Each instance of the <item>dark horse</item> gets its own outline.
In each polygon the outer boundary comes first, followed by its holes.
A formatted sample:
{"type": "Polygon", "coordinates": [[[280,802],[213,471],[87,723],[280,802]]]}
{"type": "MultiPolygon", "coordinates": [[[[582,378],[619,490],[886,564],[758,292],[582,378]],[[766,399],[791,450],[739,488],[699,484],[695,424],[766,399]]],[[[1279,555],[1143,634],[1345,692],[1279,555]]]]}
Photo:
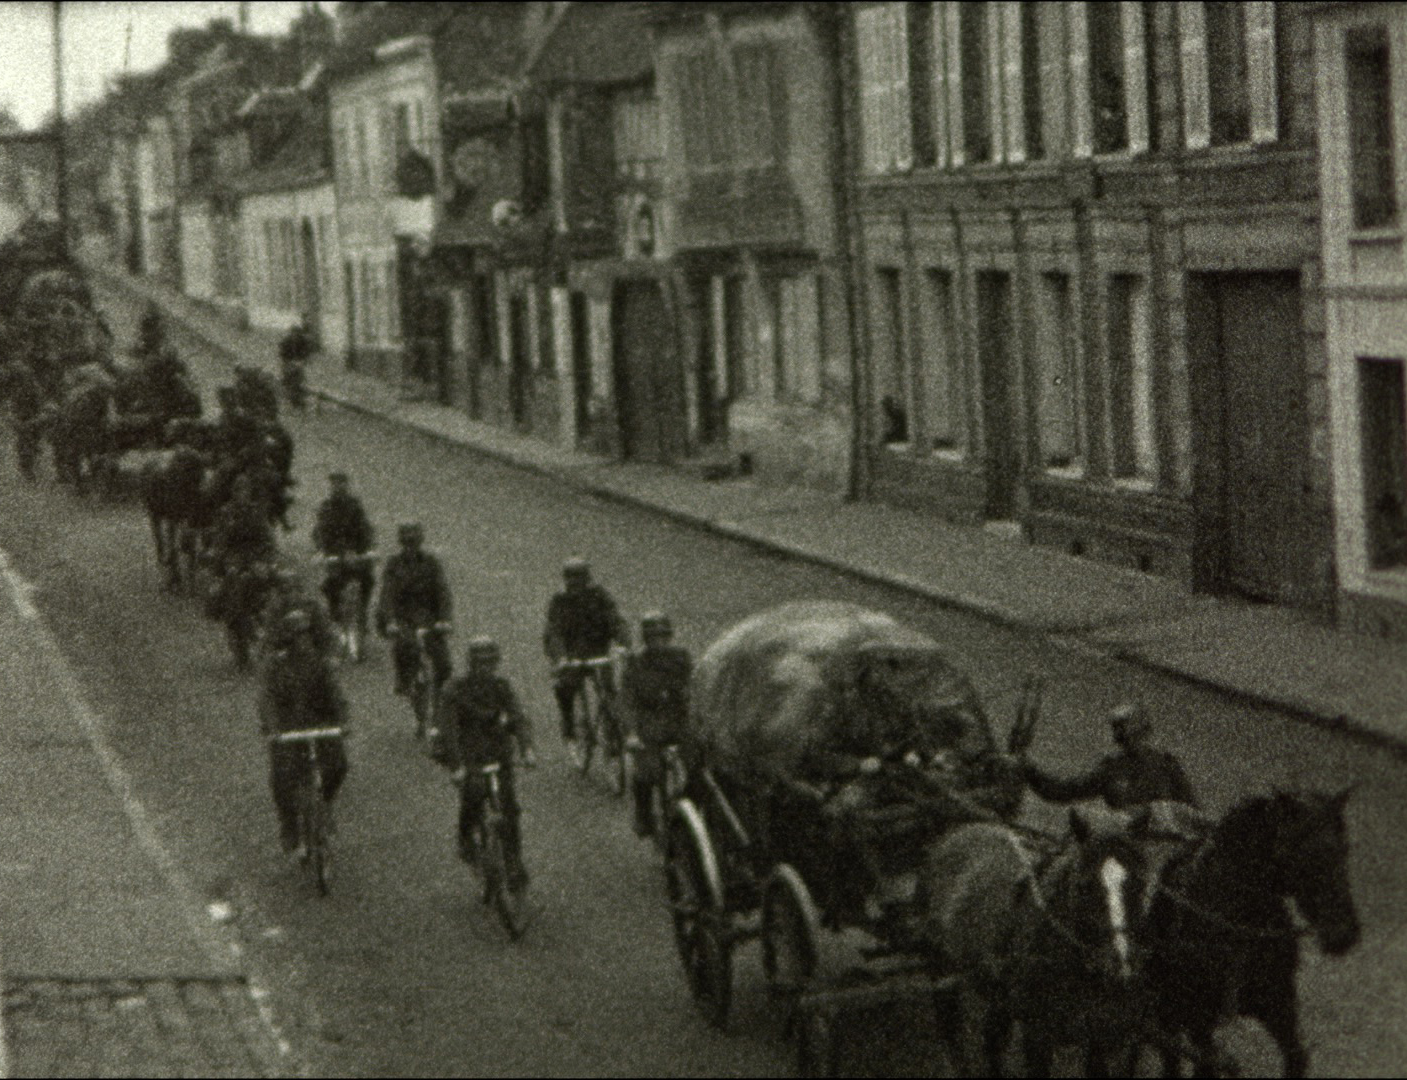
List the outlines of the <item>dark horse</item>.
{"type": "MultiPolygon", "coordinates": [[[[1348,841],[1344,813],[1351,788],[1336,795],[1283,793],[1246,799],[1232,808],[1204,840],[1196,843],[1167,865],[1149,910],[1150,946],[1148,976],[1156,997],[1160,1025],[1170,1035],[1187,1037],[1200,1062],[1216,1061],[1215,1028],[1242,1015],[1259,1021],[1279,1046],[1286,1076],[1305,1077],[1309,1058],[1299,1030],[1296,976],[1301,935],[1287,907],[1291,900],[1327,955],[1340,956],[1356,946],[1361,932],[1347,872],[1348,841]]],[[[1165,1075],[1179,1075],[1180,1064],[1164,1052],[1165,1075]]]]}
{"type": "Polygon", "coordinates": [[[1002,1056],[1014,1026],[1019,1023],[1027,1073],[1048,1077],[1056,1049],[1073,1046],[1083,1051],[1089,1075],[1108,1075],[1111,1061],[1118,1061],[1150,1028],[1140,973],[1139,921],[1148,868],[1144,846],[1121,815],[1086,818],[1081,811],[1071,811],[1071,833],[1059,850],[1042,855],[1017,831],[993,823],[960,826],[932,845],[920,876],[919,906],[925,912],[922,936],[939,970],[959,977],[964,990],[938,1005],[958,1013],[958,1000],[978,998],[986,1005],[983,1031],[985,1066],[988,1075],[1000,1075],[1002,1056]]]}

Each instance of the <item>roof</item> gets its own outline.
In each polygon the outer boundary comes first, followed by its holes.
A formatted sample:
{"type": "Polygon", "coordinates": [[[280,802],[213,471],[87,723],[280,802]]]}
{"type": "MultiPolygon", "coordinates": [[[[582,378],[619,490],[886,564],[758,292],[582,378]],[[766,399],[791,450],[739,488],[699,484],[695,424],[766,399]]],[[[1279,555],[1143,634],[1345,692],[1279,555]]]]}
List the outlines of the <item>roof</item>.
{"type": "Polygon", "coordinates": [[[639,5],[623,3],[574,4],[567,8],[539,50],[526,74],[533,80],[549,85],[570,83],[604,85],[639,81],[652,74],[654,65],[646,15],[639,5]]]}
{"type": "Polygon", "coordinates": [[[331,173],[326,157],[327,135],[323,116],[316,109],[304,108],[292,121],[278,149],[266,164],[246,171],[234,179],[234,185],[241,193],[252,194],[292,190],[314,186],[331,179],[331,173]]]}
{"type": "Polygon", "coordinates": [[[490,86],[507,86],[517,80],[525,59],[524,24],[528,5],[516,3],[481,2],[457,6],[452,17],[443,24],[435,38],[434,53],[443,95],[451,96],[490,86]]]}

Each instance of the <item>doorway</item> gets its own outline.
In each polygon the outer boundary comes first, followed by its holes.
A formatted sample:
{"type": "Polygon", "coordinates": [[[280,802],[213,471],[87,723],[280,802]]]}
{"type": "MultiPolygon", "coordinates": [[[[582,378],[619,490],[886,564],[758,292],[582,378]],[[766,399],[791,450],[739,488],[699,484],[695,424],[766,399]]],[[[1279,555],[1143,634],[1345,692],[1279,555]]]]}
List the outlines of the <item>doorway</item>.
{"type": "Polygon", "coordinates": [[[1013,425],[1017,412],[1012,400],[1016,382],[1011,371],[1011,337],[1012,331],[1010,274],[1000,271],[981,271],[976,276],[977,342],[984,444],[983,451],[986,482],[984,516],[989,520],[1012,520],[1016,515],[1021,464],[1020,441],[1013,425]]]}
{"type": "Polygon", "coordinates": [[[687,417],[678,350],[674,346],[670,311],[660,284],[650,278],[618,281],[613,296],[614,379],[622,452],[627,461],[672,462],[683,456],[686,444],[687,417]]]}
{"type": "Polygon", "coordinates": [[[1188,351],[1192,382],[1195,531],[1193,556],[1196,585],[1211,592],[1267,602],[1291,602],[1304,590],[1305,538],[1301,517],[1307,426],[1301,331],[1301,299],[1298,273],[1195,273],[1188,278],[1188,351]]]}

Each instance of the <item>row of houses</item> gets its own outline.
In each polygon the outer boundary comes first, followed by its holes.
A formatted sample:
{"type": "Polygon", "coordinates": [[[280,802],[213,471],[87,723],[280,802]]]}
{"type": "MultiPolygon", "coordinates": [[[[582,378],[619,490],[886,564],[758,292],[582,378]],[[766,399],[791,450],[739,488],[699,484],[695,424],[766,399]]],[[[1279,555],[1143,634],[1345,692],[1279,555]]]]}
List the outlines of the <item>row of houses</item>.
{"type": "Polygon", "coordinates": [[[342,4],[336,26],[311,9],[284,43],[233,35],[193,62],[113,145],[114,221],[133,266],[268,328],[308,313],[319,326],[328,362],[393,380],[493,424],[631,460],[706,465],[903,505],[1183,581],[1201,590],[1282,604],[1375,633],[1407,634],[1407,285],[1401,205],[1407,196],[1407,11],[1388,3],[870,3],[342,4]]]}

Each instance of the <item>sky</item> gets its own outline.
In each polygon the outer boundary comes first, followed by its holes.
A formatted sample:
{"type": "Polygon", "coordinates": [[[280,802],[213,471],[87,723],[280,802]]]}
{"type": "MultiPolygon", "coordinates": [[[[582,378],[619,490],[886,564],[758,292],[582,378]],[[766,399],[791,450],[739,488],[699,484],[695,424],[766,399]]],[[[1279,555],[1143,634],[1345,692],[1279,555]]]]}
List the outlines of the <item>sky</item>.
{"type": "MultiPolygon", "coordinates": [[[[132,71],[153,70],[164,61],[167,33],[178,26],[198,27],[219,16],[237,23],[238,2],[160,2],[156,0],[69,0],[61,4],[65,83],[65,112],[102,96],[111,78],[129,66],[132,71]]],[[[0,105],[7,106],[26,128],[33,128],[54,110],[53,4],[39,0],[0,0],[0,105]]],[[[298,0],[254,0],[248,4],[250,30],[257,33],[283,32],[302,8],[298,0]]]]}

